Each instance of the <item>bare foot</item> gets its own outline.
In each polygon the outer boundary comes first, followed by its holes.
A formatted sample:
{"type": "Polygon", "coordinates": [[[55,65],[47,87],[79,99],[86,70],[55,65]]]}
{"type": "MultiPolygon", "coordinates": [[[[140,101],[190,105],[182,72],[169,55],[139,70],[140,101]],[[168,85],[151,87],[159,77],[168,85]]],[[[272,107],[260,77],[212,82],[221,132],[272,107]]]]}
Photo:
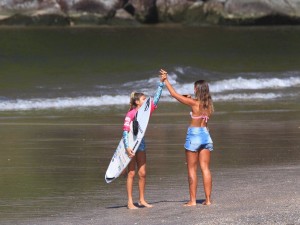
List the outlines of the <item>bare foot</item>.
{"type": "Polygon", "coordinates": [[[127,208],[130,209],[138,209],[138,207],[137,207],[132,203],[128,203],[127,208]]]}
{"type": "Polygon", "coordinates": [[[211,205],[211,202],[209,201],[204,201],[202,204],[202,205],[207,206],[211,205]]]}
{"type": "Polygon", "coordinates": [[[196,202],[192,202],[190,201],[186,203],[183,205],[186,207],[192,206],[196,206],[196,202]]]}
{"type": "Polygon", "coordinates": [[[150,204],[149,204],[145,201],[141,201],[137,204],[140,206],[143,206],[147,208],[151,208],[154,206],[150,204]]]}

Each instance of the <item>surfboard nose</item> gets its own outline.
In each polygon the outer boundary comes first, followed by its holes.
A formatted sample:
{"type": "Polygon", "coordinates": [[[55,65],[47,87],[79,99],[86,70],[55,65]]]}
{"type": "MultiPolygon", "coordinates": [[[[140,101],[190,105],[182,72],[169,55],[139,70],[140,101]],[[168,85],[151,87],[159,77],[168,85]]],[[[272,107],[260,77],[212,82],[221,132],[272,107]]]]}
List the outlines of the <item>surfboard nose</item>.
{"type": "Polygon", "coordinates": [[[105,179],[106,183],[108,183],[112,182],[115,178],[116,177],[109,177],[106,175],[105,174],[105,179]]]}

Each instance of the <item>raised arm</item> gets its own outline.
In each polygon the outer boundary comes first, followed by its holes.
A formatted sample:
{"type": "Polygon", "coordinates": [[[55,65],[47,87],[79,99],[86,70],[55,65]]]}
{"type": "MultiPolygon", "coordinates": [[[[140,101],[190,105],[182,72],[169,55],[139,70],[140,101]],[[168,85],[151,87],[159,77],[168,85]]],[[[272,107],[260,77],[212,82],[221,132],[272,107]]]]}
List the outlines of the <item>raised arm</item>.
{"type": "Polygon", "coordinates": [[[188,96],[184,96],[176,92],[176,91],[170,83],[167,76],[167,72],[161,69],[160,71],[161,75],[165,80],[165,85],[170,93],[171,96],[183,104],[190,106],[193,106],[197,104],[196,101],[188,96]]]}
{"type": "Polygon", "coordinates": [[[162,93],[162,90],[165,85],[163,82],[160,82],[157,89],[155,94],[154,97],[153,101],[155,106],[157,106],[162,93]]]}

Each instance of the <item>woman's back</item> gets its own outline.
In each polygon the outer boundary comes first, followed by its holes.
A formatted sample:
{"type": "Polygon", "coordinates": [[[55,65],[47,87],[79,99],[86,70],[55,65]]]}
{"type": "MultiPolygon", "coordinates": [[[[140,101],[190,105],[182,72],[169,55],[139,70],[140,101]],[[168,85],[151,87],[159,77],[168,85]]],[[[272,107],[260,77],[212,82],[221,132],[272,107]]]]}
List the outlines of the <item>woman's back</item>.
{"type": "Polygon", "coordinates": [[[192,111],[190,112],[191,120],[190,126],[193,127],[206,127],[211,113],[210,114],[208,109],[203,109],[203,103],[196,99],[194,99],[194,100],[196,104],[190,108],[192,108],[192,111]]]}

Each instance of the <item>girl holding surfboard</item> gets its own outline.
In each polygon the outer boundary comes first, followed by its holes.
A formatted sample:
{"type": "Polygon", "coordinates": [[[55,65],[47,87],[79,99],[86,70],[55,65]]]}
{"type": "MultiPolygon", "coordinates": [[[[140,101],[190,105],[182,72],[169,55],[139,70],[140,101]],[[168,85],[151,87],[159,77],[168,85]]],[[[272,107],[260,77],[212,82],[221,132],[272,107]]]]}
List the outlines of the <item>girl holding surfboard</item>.
{"type": "Polygon", "coordinates": [[[205,205],[211,205],[212,178],[209,166],[210,166],[210,154],[213,149],[213,143],[207,128],[207,123],[214,110],[212,100],[210,95],[208,83],[203,80],[199,80],[194,83],[195,98],[191,98],[190,96],[185,96],[178,94],[168,80],[167,72],[162,69],[160,71],[162,79],[165,79],[165,84],[172,97],[173,97],[181,103],[190,107],[191,109],[190,115],[191,119],[190,125],[187,131],[186,141],[184,146],[186,150],[185,152],[186,156],[188,175],[190,197],[190,201],[183,206],[192,206],[196,205],[197,180],[197,174],[198,162],[201,168],[206,199],[203,203],[205,205]]]}
{"type": "MultiPolygon", "coordinates": [[[[123,127],[123,140],[125,148],[129,157],[132,158],[127,168],[128,172],[127,179],[127,190],[128,200],[127,209],[137,209],[133,202],[132,192],[133,190],[133,182],[135,174],[136,164],[137,166],[137,170],[139,178],[139,199],[138,206],[151,207],[153,206],[147,203],[144,196],[146,179],[146,150],[145,152],[146,147],[144,137],[142,140],[135,154],[134,154],[133,150],[129,147],[129,141],[128,134],[131,128],[130,124],[133,122],[135,117],[138,110],[143,104],[146,98],[146,96],[142,93],[132,92],[130,98],[130,108],[126,115],[123,127]]],[[[151,113],[156,109],[164,86],[164,79],[161,78],[157,90],[151,103],[151,113]]]]}

